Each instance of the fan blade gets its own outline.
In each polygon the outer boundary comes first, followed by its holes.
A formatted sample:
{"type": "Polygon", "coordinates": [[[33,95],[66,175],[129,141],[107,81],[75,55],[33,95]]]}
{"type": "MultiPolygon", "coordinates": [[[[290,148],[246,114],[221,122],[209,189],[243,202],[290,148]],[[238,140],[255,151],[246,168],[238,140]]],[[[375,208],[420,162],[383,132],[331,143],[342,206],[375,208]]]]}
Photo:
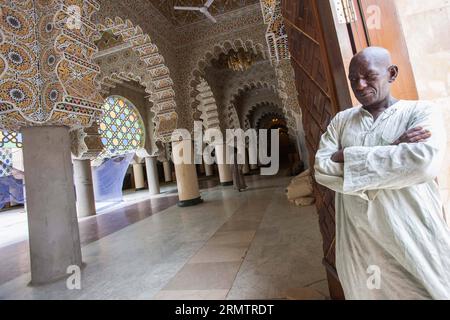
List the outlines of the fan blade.
{"type": "Polygon", "coordinates": [[[208,0],[205,4],[204,6],[208,8],[212,5],[211,4],[216,0],[208,0]]]}
{"type": "Polygon", "coordinates": [[[207,18],[211,20],[213,23],[217,23],[217,21],[208,11],[204,11],[206,12],[203,12],[207,18]]]}
{"type": "Polygon", "coordinates": [[[179,10],[200,11],[201,8],[199,7],[183,7],[175,6],[174,8],[175,10],[179,10]]]}

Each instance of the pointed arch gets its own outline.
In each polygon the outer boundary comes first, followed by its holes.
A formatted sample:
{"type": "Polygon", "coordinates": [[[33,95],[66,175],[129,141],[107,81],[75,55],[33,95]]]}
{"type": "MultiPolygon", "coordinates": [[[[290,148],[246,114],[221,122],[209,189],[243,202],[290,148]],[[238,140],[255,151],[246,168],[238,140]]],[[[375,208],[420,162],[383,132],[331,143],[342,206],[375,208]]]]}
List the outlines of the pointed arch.
{"type": "Polygon", "coordinates": [[[149,35],[143,32],[141,26],[134,26],[130,20],[124,20],[118,16],[113,19],[107,17],[103,23],[97,25],[100,37],[102,32],[110,32],[116,36],[120,35],[124,43],[132,53],[136,55],[138,60],[134,66],[117,64],[117,69],[100,75],[99,82],[104,89],[115,85],[124,81],[135,80],[144,86],[149,99],[153,104],[152,110],[155,114],[154,120],[155,126],[154,135],[156,139],[168,142],[173,130],[177,129],[177,124],[178,116],[176,111],[175,92],[173,88],[174,83],[170,75],[169,69],[166,65],[163,57],[159,52],[158,47],[154,44],[149,35]]]}

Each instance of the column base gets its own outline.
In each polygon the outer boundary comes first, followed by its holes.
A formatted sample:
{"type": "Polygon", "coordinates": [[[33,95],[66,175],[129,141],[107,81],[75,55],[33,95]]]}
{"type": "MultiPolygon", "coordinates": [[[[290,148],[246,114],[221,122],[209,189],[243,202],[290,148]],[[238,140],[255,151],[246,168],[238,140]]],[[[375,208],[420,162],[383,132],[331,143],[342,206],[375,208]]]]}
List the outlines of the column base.
{"type": "Polygon", "coordinates": [[[176,204],[180,207],[184,207],[193,206],[198,204],[203,203],[203,199],[200,198],[202,197],[197,197],[199,198],[196,198],[188,200],[181,200],[176,204]]]}
{"type": "Polygon", "coordinates": [[[233,185],[233,181],[228,181],[230,182],[222,182],[220,183],[222,187],[223,186],[229,186],[233,185]]]}
{"type": "Polygon", "coordinates": [[[146,187],[141,187],[143,188],[136,188],[135,191],[141,191],[147,189],[146,187]]]}

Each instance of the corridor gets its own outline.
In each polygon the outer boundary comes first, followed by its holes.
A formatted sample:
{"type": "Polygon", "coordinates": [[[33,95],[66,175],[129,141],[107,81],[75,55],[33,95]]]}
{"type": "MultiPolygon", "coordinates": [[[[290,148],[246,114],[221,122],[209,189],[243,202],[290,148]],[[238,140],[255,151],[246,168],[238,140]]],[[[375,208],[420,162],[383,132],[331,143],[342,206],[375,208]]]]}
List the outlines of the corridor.
{"type": "Polygon", "coordinates": [[[80,228],[84,266],[81,275],[81,290],[67,290],[65,279],[45,286],[32,287],[28,285],[31,278],[28,271],[22,273],[27,256],[12,266],[12,248],[28,253],[27,240],[0,249],[2,268],[0,291],[0,299],[292,299],[325,299],[329,296],[325,272],[322,263],[322,245],[317,215],[313,206],[300,208],[290,204],[287,200],[284,190],[290,181],[290,177],[272,177],[250,176],[246,178],[250,189],[240,194],[231,187],[216,186],[213,180],[202,181],[200,185],[203,204],[182,209],[176,206],[177,194],[169,191],[160,196],[145,200],[80,221],[80,228]]]}

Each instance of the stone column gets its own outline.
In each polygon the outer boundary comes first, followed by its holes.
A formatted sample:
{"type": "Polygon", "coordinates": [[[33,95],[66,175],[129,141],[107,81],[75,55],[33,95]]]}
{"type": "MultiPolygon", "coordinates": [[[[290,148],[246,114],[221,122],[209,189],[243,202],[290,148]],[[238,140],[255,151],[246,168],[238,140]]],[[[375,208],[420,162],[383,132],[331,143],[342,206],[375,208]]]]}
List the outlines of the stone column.
{"type": "Polygon", "coordinates": [[[31,284],[44,284],[67,276],[67,267],[74,265],[81,266],[82,260],[76,206],[73,169],[71,155],[71,140],[69,134],[69,128],[54,126],[40,126],[22,128],[24,166],[26,174],[26,192],[27,196],[26,207],[28,218],[31,270],[31,284]]]}
{"type": "Polygon", "coordinates": [[[167,161],[163,161],[163,166],[164,172],[165,182],[171,182],[172,180],[172,173],[171,169],[170,162],[166,160],[167,161]]]}
{"type": "Polygon", "coordinates": [[[93,183],[91,167],[91,161],[88,159],[79,160],[74,158],[73,162],[74,170],[74,178],[76,193],[76,202],[77,212],[79,217],[84,217],[91,216],[96,214],[96,210],[93,183]]]}
{"type": "Polygon", "coordinates": [[[219,144],[215,146],[216,162],[217,160],[217,162],[219,174],[219,179],[222,186],[226,186],[234,184],[233,183],[233,179],[231,171],[231,165],[226,163],[226,155],[225,151],[228,145],[224,144],[219,144]]]}
{"type": "Polygon", "coordinates": [[[145,158],[146,166],[147,176],[149,191],[151,195],[155,195],[160,194],[160,189],[158,172],[157,167],[157,159],[156,155],[151,157],[147,157],[145,158]]]}
{"type": "Polygon", "coordinates": [[[245,174],[249,174],[250,173],[249,160],[247,149],[245,151],[245,162],[242,168],[242,172],[245,176],[245,174]]]}
{"type": "Polygon", "coordinates": [[[172,143],[173,157],[175,165],[175,170],[179,199],[178,206],[183,207],[192,206],[200,203],[204,201],[201,199],[199,189],[197,177],[196,166],[194,163],[194,158],[192,140],[188,139],[180,141],[176,141],[172,143]],[[191,150],[191,155],[188,160],[187,163],[182,161],[183,155],[187,154],[191,150]]]}
{"type": "Polygon", "coordinates": [[[214,175],[213,166],[211,165],[209,165],[205,163],[205,174],[208,178],[208,176],[212,176],[214,175]]]}
{"type": "Polygon", "coordinates": [[[135,186],[136,191],[140,190],[145,189],[145,182],[144,175],[143,164],[141,163],[134,163],[133,166],[133,171],[135,186]]]}

